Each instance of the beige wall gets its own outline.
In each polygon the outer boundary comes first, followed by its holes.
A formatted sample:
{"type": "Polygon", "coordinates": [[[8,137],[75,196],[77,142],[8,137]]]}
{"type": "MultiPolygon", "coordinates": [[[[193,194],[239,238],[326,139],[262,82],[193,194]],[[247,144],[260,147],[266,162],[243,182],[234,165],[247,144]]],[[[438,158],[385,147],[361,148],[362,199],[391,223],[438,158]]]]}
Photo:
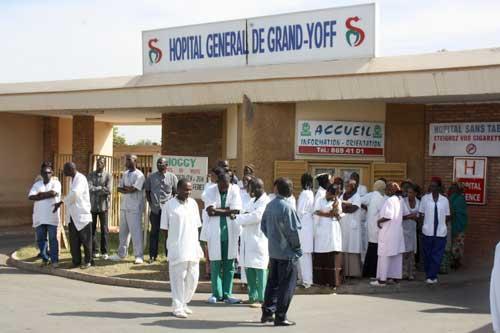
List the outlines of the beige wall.
{"type": "Polygon", "coordinates": [[[238,146],[237,143],[238,121],[238,105],[231,105],[226,111],[225,136],[226,159],[237,159],[237,150],[238,146]]]}
{"type": "Polygon", "coordinates": [[[72,154],[72,119],[68,118],[59,118],[59,153],[62,154],[72,154]]]}
{"type": "MultiPolygon", "coordinates": [[[[385,122],[386,114],[386,103],[373,101],[317,101],[313,102],[304,102],[296,103],[296,117],[295,128],[299,120],[331,120],[354,121],[385,122]]],[[[318,156],[296,155],[296,159],[312,159],[321,160],[325,159],[332,160],[366,160],[366,158],[360,157],[351,157],[341,156],[337,157],[331,156],[318,156]]],[[[370,158],[370,160],[383,160],[383,158],[370,158]]]]}
{"type": "Polygon", "coordinates": [[[5,163],[0,164],[0,174],[5,175],[0,178],[0,225],[10,225],[27,224],[31,223],[32,204],[27,198],[28,192],[36,176],[39,172],[40,165],[43,158],[43,151],[42,132],[43,128],[42,117],[37,116],[17,115],[3,112],[0,116],[0,150],[7,159],[5,163]]]}
{"type": "Polygon", "coordinates": [[[94,154],[113,156],[113,125],[109,123],[101,122],[95,122],[94,127],[94,154]]]}

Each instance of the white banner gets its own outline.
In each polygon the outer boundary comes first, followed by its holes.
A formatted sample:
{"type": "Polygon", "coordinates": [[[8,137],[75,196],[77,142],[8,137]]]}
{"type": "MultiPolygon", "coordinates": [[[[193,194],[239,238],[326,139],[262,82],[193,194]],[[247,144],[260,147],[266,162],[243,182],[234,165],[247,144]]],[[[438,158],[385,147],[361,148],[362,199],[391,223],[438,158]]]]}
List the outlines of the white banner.
{"type": "Polygon", "coordinates": [[[478,122],[476,123],[431,123],[429,129],[429,156],[500,156],[500,122],[478,122]]]}
{"type": "Polygon", "coordinates": [[[348,155],[371,156],[384,156],[384,123],[358,122],[332,121],[315,121],[303,120],[298,122],[297,135],[297,154],[318,155],[348,155]]]}
{"type": "Polygon", "coordinates": [[[189,180],[193,185],[192,197],[196,199],[200,199],[205,185],[207,181],[208,169],[208,157],[179,156],[163,155],[153,155],[153,172],[157,171],[156,163],[159,157],[163,157],[167,159],[168,166],[167,170],[175,174],[179,180],[183,178],[189,180]]]}
{"type": "Polygon", "coordinates": [[[370,4],[335,8],[230,21],[146,31],[142,32],[143,74],[204,68],[308,62],[343,59],[348,58],[367,58],[375,56],[376,33],[375,4],[370,4]]]}

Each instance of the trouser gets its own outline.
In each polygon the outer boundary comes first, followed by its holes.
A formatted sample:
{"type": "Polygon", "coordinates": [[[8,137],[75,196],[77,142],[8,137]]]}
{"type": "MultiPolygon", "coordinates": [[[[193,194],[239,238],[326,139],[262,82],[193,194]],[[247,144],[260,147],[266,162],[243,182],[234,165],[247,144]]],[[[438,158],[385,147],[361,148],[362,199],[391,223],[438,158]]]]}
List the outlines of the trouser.
{"type": "Polygon", "coordinates": [[[44,262],[48,262],[49,259],[47,241],[47,233],[48,235],[48,244],[50,248],[50,260],[53,264],[58,262],[59,247],[57,237],[57,226],[45,224],[42,224],[35,228],[36,234],[37,242],[41,257],[44,262]]]}
{"type": "MultiPolygon", "coordinates": [[[[151,210],[150,217],[150,222],[151,226],[150,235],[149,242],[150,240],[149,249],[149,255],[150,259],[156,259],[158,255],[158,245],[160,238],[161,211],[161,210],[157,213],[153,213],[151,210]]],[[[166,245],[166,241],[162,243],[165,249],[165,255],[167,255],[166,245]]]]}
{"type": "Polygon", "coordinates": [[[367,250],[363,267],[363,277],[375,278],[376,276],[377,271],[378,255],[378,243],[373,243],[369,242],[367,250]]]}
{"type": "Polygon", "coordinates": [[[412,251],[408,252],[403,253],[403,278],[412,278],[414,277],[415,259],[415,253],[412,251]]]}
{"type": "Polygon", "coordinates": [[[246,268],[244,266],[240,266],[240,279],[242,284],[246,284],[249,282],[247,281],[246,268]]]}
{"type": "Polygon", "coordinates": [[[402,258],[403,258],[402,254],[391,256],[378,256],[377,269],[377,280],[385,282],[388,278],[395,279],[402,279],[402,258]]]}
{"type": "Polygon", "coordinates": [[[72,219],[68,226],[69,234],[70,250],[72,258],[72,262],[74,266],[79,266],[81,263],[81,246],[83,246],[84,252],[84,264],[93,263],[92,256],[92,224],[88,223],[85,227],[78,231],[75,226],[72,219]]]}
{"type": "Polygon", "coordinates": [[[422,239],[423,240],[422,249],[424,260],[424,267],[427,279],[436,279],[440,269],[441,261],[443,257],[447,241],[447,237],[427,236],[424,235],[422,239]]]}
{"type": "Polygon", "coordinates": [[[108,211],[102,212],[92,212],[92,230],[93,250],[93,254],[99,253],[99,249],[97,239],[97,220],[99,217],[100,229],[101,233],[100,244],[100,252],[103,254],[107,254],[108,252],[109,235],[108,224],[108,211]]]}
{"type": "Polygon", "coordinates": [[[122,258],[126,257],[128,253],[128,248],[131,238],[133,244],[134,256],[141,258],[143,257],[143,241],[142,218],[142,212],[134,211],[120,210],[120,219],[119,242],[118,255],[122,258]]]}
{"type": "Polygon", "coordinates": [[[300,280],[305,284],[309,284],[309,285],[313,284],[313,264],[312,253],[303,253],[303,254],[299,259],[298,270],[299,276],[299,280],[300,280]]]}
{"type": "Polygon", "coordinates": [[[196,290],[199,278],[199,262],[184,261],[173,265],[169,265],[169,271],[172,300],[172,304],[173,312],[183,311],[191,300],[196,290]]]}
{"type": "Polygon", "coordinates": [[[248,294],[250,302],[264,302],[264,292],[266,287],[267,279],[267,269],[245,268],[248,286],[248,294]]]}
{"type": "Polygon", "coordinates": [[[235,263],[234,259],[227,259],[228,255],[228,241],[221,241],[221,260],[214,260],[210,262],[211,268],[211,282],[212,296],[216,297],[218,301],[229,298],[232,294],[233,280],[235,269],[235,263]]]}
{"type": "Polygon", "coordinates": [[[270,316],[275,313],[275,321],[282,321],[286,319],[286,314],[287,312],[295,291],[297,279],[297,263],[290,259],[286,260],[275,259],[271,258],[270,261],[270,271],[265,292],[265,299],[262,310],[264,316],[270,316]]]}

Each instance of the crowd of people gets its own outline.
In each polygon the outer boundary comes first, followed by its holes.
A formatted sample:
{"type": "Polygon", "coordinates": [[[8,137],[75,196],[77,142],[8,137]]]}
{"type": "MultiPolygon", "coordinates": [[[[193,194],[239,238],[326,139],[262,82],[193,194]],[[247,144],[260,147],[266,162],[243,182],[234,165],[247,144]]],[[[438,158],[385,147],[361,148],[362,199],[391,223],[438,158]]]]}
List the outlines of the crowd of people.
{"type": "Polygon", "coordinates": [[[400,184],[380,179],[374,182],[371,193],[360,181],[359,175],[353,172],[347,181],[324,173],[313,176],[305,172],[301,178],[302,189],[297,201],[293,194],[293,185],[286,177],[275,180],[272,193],[266,194],[263,180],[258,178],[253,165],[246,165],[240,181],[231,170],[227,161],[221,161],[212,169],[202,195],[202,207],[191,197],[192,183],[167,171],[167,160],[159,157],[156,171],[147,177],[137,168],[135,155],[126,155],[126,169],[117,188],[121,194],[119,244],[115,255],[109,256],[108,223],[107,219],[112,178],[105,170],[105,159],[98,159],[94,170],[87,177],[78,172],[74,163],[65,163],[63,171],[65,176],[71,177],[70,192],[61,199],[61,183],[52,175],[53,171],[49,163],[42,164],[40,177],[29,191],[29,199],[34,201],[33,223],[43,264],[58,267],[57,227],[60,222],[59,207],[64,204],[68,217],[69,240],[73,266],[89,268],[97,257],[119,261],[126,257],[131,239],[136,264],[144,263],[142,214],[146,198],[150,207],[149,263],[157,262],[160,233],[164,234],[172,294],[173,315],[184,319],[192,313],[188,305],[196,289],[199,277],[199,261],[206,256],[212,291],[207,303],[242,303],[231,294],[236,270],[240,269],[241,279],[248,289],[248,305],[262,309],[262,323],[272,321],[279,326],[294,325],[285,317],[297,284],[307,289],[313,285],[337,287],[346,279],[366,277],[371,279],[370,284],[377,287],[407,279],[415,279],[416,264],[424,267],[426,284],[438,283],[438,274],[460,267],[463,253],[467,214],[466,205],[460,184],[452,183],[446,195],[440,178],[433,178],[427,191],[423,192],[419,186],[408,180],[400,184]],[[96,229],[99,218],[101,239],[98,243],[96,229]],[[315,179],[318,186],[314,194],[315,179]],[[82,261],[81,246],[85,254],[82,261]]]}

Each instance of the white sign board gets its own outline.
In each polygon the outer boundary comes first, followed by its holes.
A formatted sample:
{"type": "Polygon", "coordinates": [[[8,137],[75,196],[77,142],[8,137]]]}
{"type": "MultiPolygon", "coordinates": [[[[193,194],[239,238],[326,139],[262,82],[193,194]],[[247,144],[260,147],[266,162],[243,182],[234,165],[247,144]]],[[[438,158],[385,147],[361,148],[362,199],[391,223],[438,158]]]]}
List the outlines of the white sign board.
{"type": "Polygon", "coordinates": [[[205,68],[307,62],[355,58],[375,57],[376,35],[375,3],[368,4],[311,11],[198,25],[180,27],[146,31],[142,34],[143,66],[143,74],[205,68]]]}
{"type": "Polygon", "coordinates": [[[464,195],[467,203],[470,204],[484,205],[486,202],[486,185],[487,163],[487,158],[476,157],[454,157],[454,181],[461,182],[464,186],[464,195]]]}
{"type": "Polygon", "coordinates": [[[434,123],[430,124],[429,133],[429,156],[500,156],[500,122],[477,122],[475,123],[434,123]]]}
{"type": "Polygon", "coordinates": [[[241,20],[231,21],[148,31],[144,31],[142,35],[143,51],[143,74],[162,72],[188,70],[199,68],[246,66],[247,45],[246,20],[241,20]]]}
{"type": "Polygon", "coordinates": [[[208,157],[179,156],[163,155],[153,155],[153,172],[157,171],[156,163],[159,157],[163,157],[167,159],[168,166],[167,170],[175,174],[179,180],[183,178],[188,180],[193,184],[192,198],[200,199],[205,185],[207,181],[208,169],[208,157]]]}
{"type": "Polygon", "coordinates": [[[358,122],[332,121],[315,121],[303,120],[298,122],[297,135],[297,154],[318,155],[341,155],[376,156],[384,156],[384,123],[358,122]]]}
{"type": "Polygon", "coordinates": [[[351,58],[375,57],[375,4],[336,8],[248,19],[248,32],[249,48],[248,65],[257,65],[306,62],[351,58]]]}

